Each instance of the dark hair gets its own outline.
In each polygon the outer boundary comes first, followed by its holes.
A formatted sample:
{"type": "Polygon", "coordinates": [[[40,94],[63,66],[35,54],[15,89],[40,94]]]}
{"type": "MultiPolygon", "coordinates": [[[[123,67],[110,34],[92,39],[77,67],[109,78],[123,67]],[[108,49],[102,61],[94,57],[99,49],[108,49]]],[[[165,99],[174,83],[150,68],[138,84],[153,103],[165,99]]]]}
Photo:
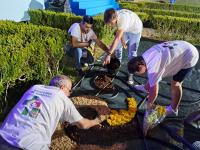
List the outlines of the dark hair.
{"type": "Polygon", "coordinates": [[[83,17],[82,22],[84,23],[93,24],[94,20],[93,21],[93,17],[86,15],[84,16],[83,17]]]}
{"type": "Polygon", "coordinates": [[[146,64],[142,56],[138,56],[133,58],[128,62],[128,69],[129,73],[134,73],[138,71],[139,71],[139,65],[146,65],[146,64]]]}
{"type": "Polygon", "coordinates": [[[104,13],[104,22],[107,23],[112,19],[116,18],[117,14],[116,16],[116,10],[112,8],[108,8],[110,9],[106,9],[104,13]]]}

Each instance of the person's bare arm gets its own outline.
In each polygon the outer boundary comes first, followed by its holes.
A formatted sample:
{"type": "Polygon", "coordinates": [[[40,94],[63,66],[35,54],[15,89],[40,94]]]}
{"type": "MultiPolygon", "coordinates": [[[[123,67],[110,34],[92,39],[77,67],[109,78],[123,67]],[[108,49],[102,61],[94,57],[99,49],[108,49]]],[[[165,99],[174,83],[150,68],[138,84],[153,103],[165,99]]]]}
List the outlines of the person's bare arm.
{"type": "Polygon", "coordinates": [[[147,109],[151,109],[152,106],[154,102],[157,97],[159,88],[158,84],[154,85],[154,86],[149,88],[149,93],[148,98],[147,109]]]}
{"type": "Polygon", "coordinates": [[[75,38],[77,37],[71,36],[71,44],[73,48],[82,48],[90,46],[89,45],[89,43],[87,42],[81,42],[77,40],[79,39],[75,38]]]}
{"type": "Polygon", "coordinates": [[[117,30],[114,41],[113,42],[109,50],[110,53],[112,54],[117,47],[119,42],[120,42],[121,38],[122,38],[124,31],[122,30],[117,30]]]}
{"type": "Polygon", "coordinates": [[[78,128],[83,129],[87,129],[91,127],[99,124],[99,120],[97,118],[93,120],[89,120],[89,119],[84,118],[82,119],[76,123],[75,124],[78,128]]]}
{"type": "Polygon", "coordinates": [[[109,50],[107,46],[100,40],[97,38],[96,34],[92,34],[94,35],[91,37],[91,40],[95,41],[96,44],[103,50],[108,53],[108,49],[109,50]]]}
{"type": "Polygon", "coordinates": [[[74,124],[79,128],[84,129],[90,129],[88,128],[92,127],[96,125],[100,125],[100,123],[104,121],[106,118],[106,116],[102,115],[100,117],[93,119],[95,120],[91,120],[84,118],[83,118],[79,121],[74,124]]]}
{"type": "Polygon", "coordinates": [[[124,30],[123,32],[123,30],[118,30],[116,34],[115,38],[109,50],[108,49],[108,53],[103,62],[103,65],[109,64],[111,59],[111,56],[114,51],[117,47],[119,42],[121,39],[123,35],[124,30]]]}
{"type": "Polygon", "coordinates": [[[96,39],[94,40],[99,47],[103,50],[108,53],[108,49],[109,50],[107,46],[100,40],[98,39],[96,39]]]}

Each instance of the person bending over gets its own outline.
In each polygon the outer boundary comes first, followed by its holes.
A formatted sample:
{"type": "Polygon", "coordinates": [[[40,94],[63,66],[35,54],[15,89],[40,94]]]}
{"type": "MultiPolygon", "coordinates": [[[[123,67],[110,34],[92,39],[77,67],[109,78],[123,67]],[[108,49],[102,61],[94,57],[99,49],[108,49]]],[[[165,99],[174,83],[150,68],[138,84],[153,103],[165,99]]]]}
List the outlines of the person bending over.
{"type": "Polygon", "coordinates": [[[173,76],[173,80],[171,82],[171,104],[166,107],[166,114],[157,120],[162,121],[166,115],[173,114],[178,115],[178,107],[182,97],[182,84],[184,79],[192,70],[192,69],[196,64],[199,58],[199,54],[197,49],[191,44],[185,41],[175,40],[177,41],[170,41],[161,43],[154,46],[144,52],[142,56],[135,57],[128,62],[128,69],[130,73],[135,73],[140,75],[146,73],[147,73],[148,80],[145,85],[134,85],[135,88],[144,92],[148,93],[147,110],[144,117],[148,117],[148,113],[153,107],[154,102],[157,97],[159,89],[159,82],[165,77],[173,76]]]}
{"type": "Polygon", "coordinates": [[[0,127],[0,149],[18,149],[39,150],[43,149],[45,150],[49,148],[51,142],[51,138],[57,126],[58,122],[65,123],[63,122],[68,122],[77,126],[83,129],[87,129],[93,126],[98,125],[102,121],[98,118],[90,120],[83,118],[77,110],[72,102],[68,97],[71,94],[72,84],[71,80],[66,76],[62,75],[59,75],[52,78],[50,82],[49,86],[43,85],[35,85],[25,92],[21,99],[11,111],[0,127]]]}
{"type": "MultiPolygon", "coordinates": [[[[110,62],[111,56],[115,51],[115,56],[121,63],[122,59],[122,56],[123,48],[126,49],[127,47],[127,42],[129,43],[128,48],[128,58],[129,60],[137,56],[137,51],[138,49],[141,36],[143,27],[142,21],[140,19],[137,14],[129,10],[123,9],[117,11],[112,8],[108,9],[104,12],[104,23],[110,26],[118,28],[117,29],[115,37],[110,48],[108,52],[108,55],[105,57],[104,64],[109,64],[110,62]]],[[[128,84],[133,85],[134,81],[133,80],[133,74],[129,74],[128,80],[128,84]]]]}

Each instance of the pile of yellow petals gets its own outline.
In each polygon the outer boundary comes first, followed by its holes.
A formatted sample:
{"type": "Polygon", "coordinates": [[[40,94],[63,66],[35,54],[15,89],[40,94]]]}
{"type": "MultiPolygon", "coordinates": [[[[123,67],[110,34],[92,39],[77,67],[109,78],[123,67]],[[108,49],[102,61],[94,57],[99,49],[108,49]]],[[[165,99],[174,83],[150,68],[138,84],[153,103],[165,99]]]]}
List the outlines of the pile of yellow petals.
{"type": "Polygon", "coordinates": [[[156,107],[157,110],[159,115],[162,116],[166,114],[166,107],[158,105],[156,106],[157,108],[156,107]]]}
{"type": "Polygon", "coordinates": [[[128,110],[118,110],[120,111],[115,110],[111,110],[111,114],[108,116],[107,121],[110,126],[117,126],[122,125],[131,121],[134,117],[136,113],[137,109],[137,103],[135,99],[133,98],[127,98],[128,106],[128,110]]]}

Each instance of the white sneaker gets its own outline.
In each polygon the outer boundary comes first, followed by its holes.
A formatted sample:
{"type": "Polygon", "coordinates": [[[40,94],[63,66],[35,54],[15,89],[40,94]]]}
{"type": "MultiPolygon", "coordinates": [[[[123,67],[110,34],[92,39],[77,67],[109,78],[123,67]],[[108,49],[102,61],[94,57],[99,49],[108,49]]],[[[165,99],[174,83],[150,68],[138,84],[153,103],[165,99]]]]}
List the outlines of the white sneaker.
{"type": "Polygon", "coordinates": [[[196,150],[200,150],[200,141],[196,141],[192,144],[195,149],[196,150]]]}
{"type": "Polygon", "coordinates": [[[83,65],[84,67],[88,67],[90,65],[88,63],[84,63],[83,65]]]}
{"type": "Polygon", "coordinates": [[[129,74],[127,83],[130,85],[133,85],[134,84],[133,75],[134,74],[129,74]]]}
{"type": "Polygon", "coordinates": [[[144,88],[146,87],[142,84],[143,85],[135,85],[134,88],[145,93],[150,93],[144,88]]]}

